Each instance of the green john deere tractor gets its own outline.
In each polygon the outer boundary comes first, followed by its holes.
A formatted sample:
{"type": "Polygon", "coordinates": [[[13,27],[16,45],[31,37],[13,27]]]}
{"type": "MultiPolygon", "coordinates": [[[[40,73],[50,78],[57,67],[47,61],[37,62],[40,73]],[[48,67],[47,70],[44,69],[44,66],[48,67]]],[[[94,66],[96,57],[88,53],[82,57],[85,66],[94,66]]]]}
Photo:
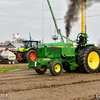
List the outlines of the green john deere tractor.
{"type": "MultiPolygon", "coordinates": [[[[39,44],[38,47],[38,59],[37,57],[35,61],[29,61],[29,63],[28,67],[30,68],[34,68],[37,73],[40,74],[44,74],[46,72],[47,68],[51,68],[50,69],[51,74],[55,76],[60,74],[62,71],[63,68],[66,72],[68,72],[72,70],[76,70],[76,69],[81,72],[94,73],[98,72],[100,69],[100,52],[98,48],[92,44],[88,44],[87,41],[88,36],[87,35],[85,32],[84,15],[84,0],[82,0],[82,33],[79,33],[77,37],[77,44],[76,48],[74,48],[73,43],[63,43],[64,42],[63,37],[65,37],[61,35],[60,31],[57,26],[56,21],[54,17],[53,12],[50,5],[49,0],[47,0],[47,1],[49,5],[52,16],[58,33],[61,37],[62,43],[48,43],[39,44]]],[[[69,41],[73,42],[72,40],[69,41]]]]}
{"type": "Polygon", "coordinates": [[[24,62],[22,63],[27,62],[30,60],[35,60],[37,56],[37,52],[38,44],[40,42],[36,41],[32,41],[28,40],[30,41],[26,40],[28,41],[23,41],[24,45],[23,47],[18,49],[17,52],[17,61],[21,63],[24,62]]]}

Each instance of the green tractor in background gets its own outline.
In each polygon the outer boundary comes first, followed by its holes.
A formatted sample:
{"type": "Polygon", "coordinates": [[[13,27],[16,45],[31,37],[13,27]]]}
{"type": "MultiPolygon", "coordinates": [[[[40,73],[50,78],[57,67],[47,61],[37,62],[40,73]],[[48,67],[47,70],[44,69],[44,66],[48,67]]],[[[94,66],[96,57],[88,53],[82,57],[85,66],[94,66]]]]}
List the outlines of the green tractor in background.
{"type": "Polygon", "coordinates": [[[37,57],[37,53],[38,43],[41,43],[38,41],[34,41],[28,40],[30,41],[26,40],[28,41],[23,41],[24,45],[23,47],[18,49],[17,52],[17,61],[21,63],[28,62],[30,60],[35,60],[37,57]]]}
{"type": "MultiPolygon", "coordinates": [[[[50,69],[51,74],[55,76],[60,74],[62,71],[63,68],[66,72],[68,72],[72,70],[77,70],[81,72],[94,73],[98,72],[100,69],[100,52],[98,48],[92,44],[88,44],[87,41],[88,36],[87,35],[85,32],[84,15],[84,0],[82,0],[82,29],[82,33],[79,33],[77,37],[77,43],[76,48],[74,48],[73,43],[63,43],[64,42],[63,37],[65,36],[62,36],[60,31],[57,26],[55,18],[53,14],[53,12],[50,5],[49,0],[47,0],[55,25],[56,26],[57,32],[61,37],[62,43],[44,43],[38,45],[38,58],[36,58],[36,60],[29,61],[29,65],[27,66],[31,69],[32,68],[34,68],[37,73],[40,74],[44,74],[46,72],[47,68],[51,68],[50,69]]],[[[70,40],[68,40],[72,42],[74,41],[70,40]]]]}

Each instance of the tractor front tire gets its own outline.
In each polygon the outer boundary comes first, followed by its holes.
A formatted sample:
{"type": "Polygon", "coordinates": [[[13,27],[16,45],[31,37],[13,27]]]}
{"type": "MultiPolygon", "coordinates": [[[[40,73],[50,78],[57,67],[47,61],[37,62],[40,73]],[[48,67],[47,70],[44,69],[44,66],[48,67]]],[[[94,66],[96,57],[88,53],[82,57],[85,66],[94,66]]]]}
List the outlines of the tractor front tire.
{"type": "Polygon", "coordinates": [[[35,69],[35,71],[39,74],[44,74],[46,72],[47,68],[47,66],[45,64],[44,67],[43,65],[41,69],[35,69]]]}
{"type": "Polygon", "coordinates": [[[87,47],[80,51],[79,55],[78,56],[77,63],[78,61],[78,68],[80,72],[93,73],[95,73],[99,71],[100,69],[100,52],[98,48],[94,46],[91,46],[87,47]]]}
{"type": "Polygon", "coordinates": [[[63,66],[62,66],[61,62],[57,61],[53,61],[50,66],[50,70],[51,74],[55,76],[59,75],[62,71],[63,66]]]}
{"type": "Polygon", "coordinates": [[[26,59],[27,61],[34,60],[37,58],[37,52],[34,50],[30,50],[30,51],[26,53],[26,59]]]}

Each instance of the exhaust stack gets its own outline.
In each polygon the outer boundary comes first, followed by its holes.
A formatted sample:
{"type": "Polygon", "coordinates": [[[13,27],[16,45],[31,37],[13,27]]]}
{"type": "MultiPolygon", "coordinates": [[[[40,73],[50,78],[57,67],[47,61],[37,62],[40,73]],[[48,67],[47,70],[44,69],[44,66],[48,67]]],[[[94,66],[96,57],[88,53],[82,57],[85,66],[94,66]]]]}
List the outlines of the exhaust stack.
{"type": "Polygon", "coordinates": [[[82,0],[81,5],[81,29],[82,33],[85,33],[85,13],[84,10],[85,12],[84,7],[84,0],[82,0]]]}

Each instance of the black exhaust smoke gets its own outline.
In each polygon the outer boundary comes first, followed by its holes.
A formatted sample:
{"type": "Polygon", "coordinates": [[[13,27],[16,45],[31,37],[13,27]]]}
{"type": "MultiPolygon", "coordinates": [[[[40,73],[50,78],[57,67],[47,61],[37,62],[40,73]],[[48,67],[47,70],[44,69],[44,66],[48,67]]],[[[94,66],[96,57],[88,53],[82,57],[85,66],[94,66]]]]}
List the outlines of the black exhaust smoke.
{"type": "MultiPolygon", "coordinates": [[[[76,11],[76,4],[78,8],[79,9],[81,4],[80,0],[70,0],[70,3],[68,7],[68,11],[66,13],[65,18],[64,16],[65,20],[65,27],[66,33],[66,37],[69,37],[70,31],[72,27],[72,23],[76,20],[78,20],[75,16],[77,12],[76,11]]],[[[79,13],[79,11],[78,9],[78,11],[79,13]]]]}
{"type": "MultiPolygon", "coordinates": [[[[70,2],[69,6],[68,6],[68,11],[66,12],[66,14],[64,18],[65,18],[65,30],[66,30],[66,37],[69,37],[73,22],[77,21],[79,19],[76,17],[77,12],[79,14],[80,11],[81,11],[81,2],[82,0],[69,0],[70,2]],[[77,10],[76,10],[76,6],[77,6],[77,10]]],[[[88,1],[86,2],[87,3],[86,5],[88,9],[88,7],[91,7],[94,3],[97,3],[100,2],[100,0],[85,0],[85,1],[88,1]]],[[[68,0],[67,0],[68,1],[68,0]]]]}

